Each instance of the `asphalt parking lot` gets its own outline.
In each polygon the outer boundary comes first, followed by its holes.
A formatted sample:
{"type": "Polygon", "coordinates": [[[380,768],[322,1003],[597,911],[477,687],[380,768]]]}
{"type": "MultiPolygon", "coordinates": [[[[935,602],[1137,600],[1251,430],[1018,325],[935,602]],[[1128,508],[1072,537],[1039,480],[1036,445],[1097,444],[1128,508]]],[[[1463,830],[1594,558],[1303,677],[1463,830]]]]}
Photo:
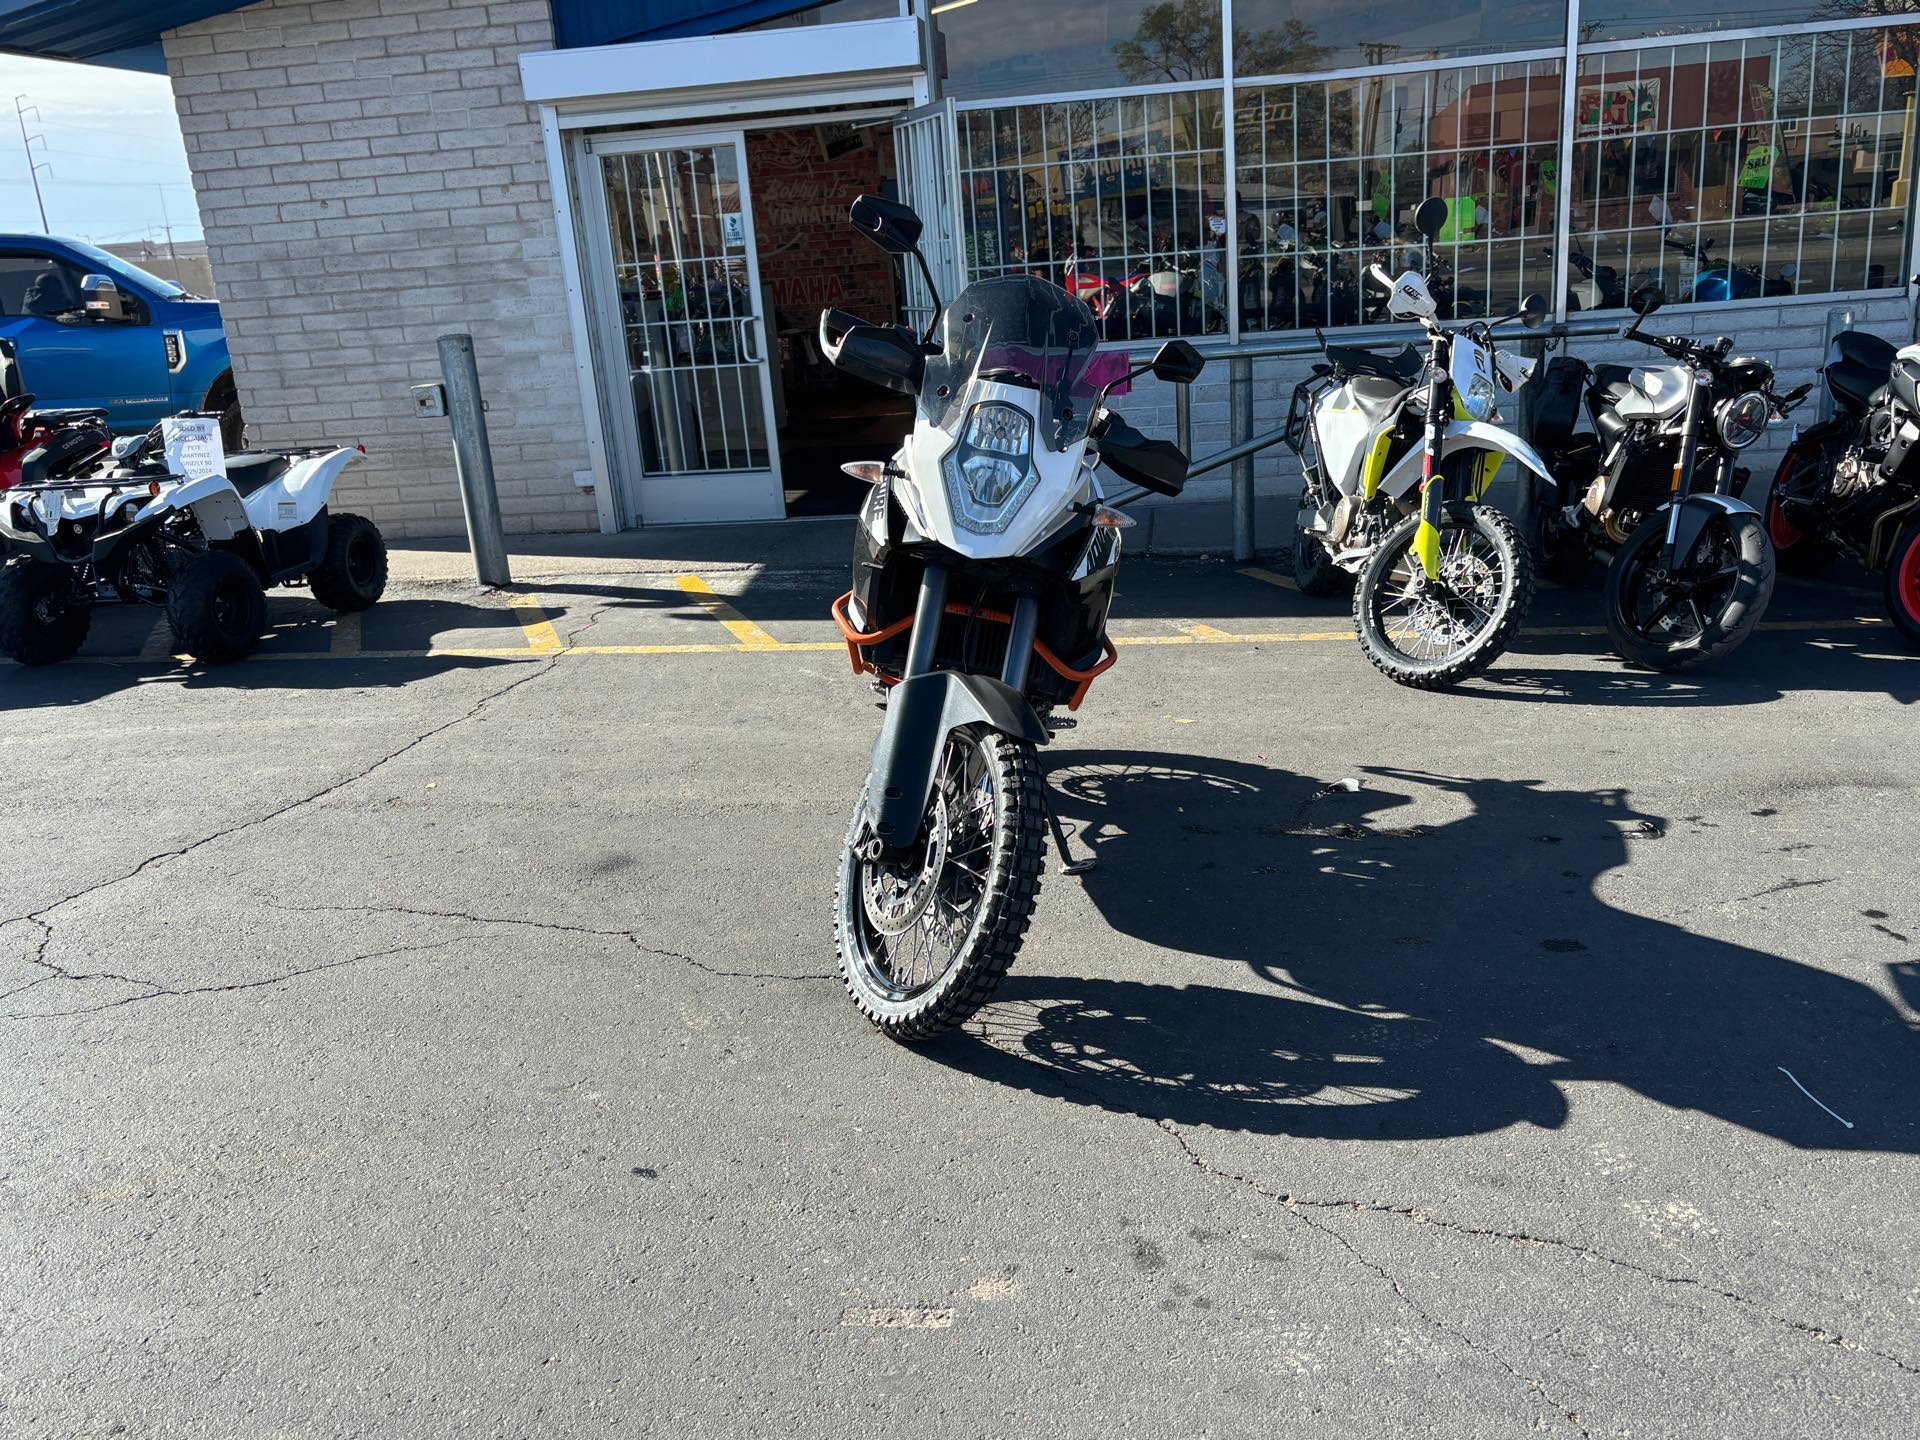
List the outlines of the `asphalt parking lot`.
{"type": "Polygon", "coordinates": [[[3,1431],[14,1436],[939,1435],[1910,1436],[1920,1391],[1920,1281],[1914,1268],[1920,989],[1919,659],[1902,650],[1872,591],[1781,586],[1768,627],[1719,671],[1680,679],[1629,673],[1605,656],[1595,594],[1544,593],[1531,631],[1489,677],[1449,696],[1398,691],[1365,665],[1340,609],[1222,564],[1139,562],[1122,575],[1118,664],[1044,759],[1098,870],[1044,881],[1034,931],[997,1001],[962,1035],[913,1051],[873,1035],[834,980],[829,906],[837,852],[879,716],[824,615],[841,572],[702,567],[558,577],[507,596],[456,586],[402,588],[354,624],[287,597],[259,658],[217,671],[183,668],[147,613],[105,611],[82,660],[47,671],[1,670],[9,862],[0,872],[3,1431]]]}

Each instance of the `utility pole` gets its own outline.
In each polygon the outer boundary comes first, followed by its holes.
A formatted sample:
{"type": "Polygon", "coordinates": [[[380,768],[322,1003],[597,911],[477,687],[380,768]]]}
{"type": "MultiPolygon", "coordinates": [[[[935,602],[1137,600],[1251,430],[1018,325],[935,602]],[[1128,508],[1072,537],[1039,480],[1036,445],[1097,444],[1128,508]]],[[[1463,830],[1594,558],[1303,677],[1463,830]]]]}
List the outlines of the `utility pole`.
{"type": "Polygon", "coordinates": [[[175,271],[173,278],[177,285],[179,281],[179,263],[173,240],[171,224],[165,197],[165,186],[157,184],[155,188],[158,192],[163,218],[163,229],[167,243],[169,256],[175,271]]]}
{"type": "Polygon", "coordinates": [[[31,145],[37,138],[44,146],[44,136],[29,137],[25,123],[25,114],[31,111],[38,121],[40,117],[37,107],[24,104],[25,95],[16,95],[16,112],[25,153],[29,163],[29,172],[35,193],[43,233],[50,233],[40,183],[39,171],[43,168],[51,170],[51,166],[46,162],[35,162],[31,145]]]}

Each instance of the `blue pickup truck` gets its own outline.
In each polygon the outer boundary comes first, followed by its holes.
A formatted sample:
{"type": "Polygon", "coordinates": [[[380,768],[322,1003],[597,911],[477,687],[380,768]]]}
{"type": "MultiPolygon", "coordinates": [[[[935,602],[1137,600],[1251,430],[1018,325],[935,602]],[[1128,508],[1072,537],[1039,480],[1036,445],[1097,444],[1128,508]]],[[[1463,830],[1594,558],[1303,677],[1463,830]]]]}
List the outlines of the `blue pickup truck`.
{"type": "Polygon", "coordinates": [[[218,306],[90,244],[43,235],[0,235],[0,337],[13,341],[25,387],[43,408],[87,408],[105,411],[116,433],[143,432],[164,416],[187,410],[221,413],[228,449],[241,447],[242,420],[218,306]]]}

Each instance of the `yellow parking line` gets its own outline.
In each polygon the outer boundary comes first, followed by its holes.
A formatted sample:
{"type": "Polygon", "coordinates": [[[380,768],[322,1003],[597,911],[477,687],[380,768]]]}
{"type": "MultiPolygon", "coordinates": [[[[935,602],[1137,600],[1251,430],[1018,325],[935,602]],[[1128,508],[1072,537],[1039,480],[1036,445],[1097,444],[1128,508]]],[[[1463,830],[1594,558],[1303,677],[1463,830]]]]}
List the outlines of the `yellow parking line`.
{"type": "Polygon", "coordinates": [[[547,613],[540,603],[538,596],[529,594],[512,601],[512,610],[526,637],[527,649],[537,654],[554,654],[564,647],[547,613]]]}
{"type": "Polygon", "coordinates": [[[1260,567],[1245,567],[1237,570],[1237,574],[1282,588],[1298,592],[1299,587],[1293,579],[1260,567]]]}
{"type": "Polygon", "coordinates": [[[354,657],[361,653],[362,637],[362,618],[359,612],[337,614],[332,622],[329,655],[336,658],[354,657]]]}
{"type": "MultiPolygon", "coordinates": [[[[360,648],[360,616],[337,617],[328,651],[258,651],[250,660],[278,662],[350,658],[397,661],[458,660],[530,661],[562,654],[609,656],[768,653],[839,653],[845,648],[842,640],[780,641],[743,619],[734,622],[760,638],[751,642],[729,623],[728,629],[741,637],[739,643],[693,643],[570,645],[561,640],[543,610],[530,600],[513,603],[529,642],[524,646],[434,646],[413,650],[369,650],[360,648]]],[[[1202,622],[1174,621],[1180,632],[1111,635],[1116,647],[1353,643],[1352,629],[1230,632],[1202,622]]],[[[136,655],[81,655],[72,662],[171,668],[177,664],[170,627],[162,619],[149,634],[136,655]]],[[[1889,627],[1886,617],[1866,616],[1762,622],[1761,631],[1845,633],[1850,630],[1889,627]]],[[[1520,633],[1532,637],[1594,637],[1606,634],[1599,626],[1530,627],[1520,633]]],[[[689,589],[697,599],[703,592],[689,589]]]]}
{"type": "Polygon", "coordinates": [[[740,648],[760,650],[778,649],[781,644],[769,633],[748,619],[723,599],[698,575],[675,576],[677,585],[740,641],[740,648]]]}

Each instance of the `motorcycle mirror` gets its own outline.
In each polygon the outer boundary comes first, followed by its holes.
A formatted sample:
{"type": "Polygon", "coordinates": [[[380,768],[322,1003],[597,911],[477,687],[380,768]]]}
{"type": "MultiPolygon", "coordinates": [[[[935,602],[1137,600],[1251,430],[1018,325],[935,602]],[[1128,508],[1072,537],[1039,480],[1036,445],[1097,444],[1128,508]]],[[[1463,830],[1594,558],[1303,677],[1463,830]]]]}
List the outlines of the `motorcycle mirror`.
{"type": "Polygon", "coordinates": [[[1446,200],[1437,196],[1430,196],[1419,205],[1415,212],[1414,223],[1416,229],[1429,243],[1437,238],[1446,225],[1449,214],[1449,207],[1446,200]]]}
{"type": "Polygon", "coordinates": [[[1652,313],[1663,305],[1665,298],[1663,290],[1658,285],[1648,284],[1638,288],[1633,292],[1630,304],[1636,314],[1643,317],[1652,313]]]}
{"type": "Polygon", "coordinates": [[[1671,218],[1671,209],[1664,197],[1656,196],[1649,199],[1648,204],[1648,214],[1660,225],[1667,225],[1671,218]]]}
{"type": "Polygon", "coordinates": [[[922,222],[909,206],[877,196],[862,194],[851,204],[849,215],[852,224],[883,250],[893,254],[906,255],[916,251],[923,228],[922,222]]]}
{"type": "Polygon", "coordinates": [[[1522,299],[1519,315],[1524,326],[1529,329],[1536,329],[1547,319],[1550,307],[1544,296],[1538,292],[1531,292],[1522,299]]]}
{"type": "Polygon", "coordinates": [[[1173,384],[1190,384],[1197,380],[1204,370],[1205,358],[1192,344],[1184,340],[1174,340],[1164,343],[1151,362],[1151,371],[1158,380],[1173,384]]]}

